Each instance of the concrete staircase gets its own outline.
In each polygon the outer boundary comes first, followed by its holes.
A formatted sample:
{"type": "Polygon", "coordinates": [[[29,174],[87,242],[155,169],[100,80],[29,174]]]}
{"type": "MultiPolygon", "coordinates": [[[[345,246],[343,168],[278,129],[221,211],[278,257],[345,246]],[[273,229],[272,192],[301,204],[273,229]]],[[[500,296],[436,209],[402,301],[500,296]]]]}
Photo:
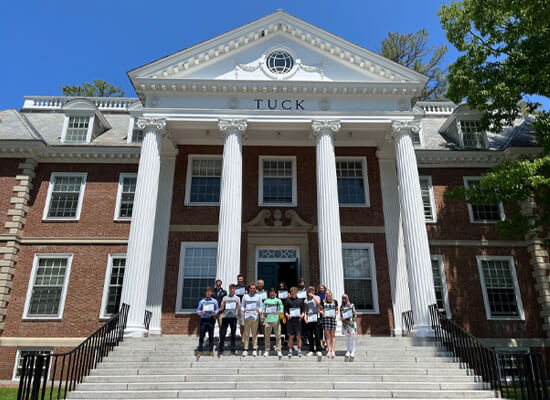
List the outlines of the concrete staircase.
{"type": "Polygon", "coordinates": [[[164,336],[126,340],[116,349],[69,395],[69,399],[171,399],[175,398],[198,399],[274,399],[291,398],[320,400],[346,398],[464,399],[494,398],[495,394],[467,370],[462,368],[445,352],[429,341],[412,338],[372,337],[357,337],[357,350],[354,362],[344,362],[344,338],[337,338],[337,355],[335,359],[293,356],[290,361],[286,356],[280,361],[272,350],[270,357],[249,357],[231,356],[227,350],[223,358],[204,356],[197,361],[194,351],[198,341],[196,337],[164,336]]]}

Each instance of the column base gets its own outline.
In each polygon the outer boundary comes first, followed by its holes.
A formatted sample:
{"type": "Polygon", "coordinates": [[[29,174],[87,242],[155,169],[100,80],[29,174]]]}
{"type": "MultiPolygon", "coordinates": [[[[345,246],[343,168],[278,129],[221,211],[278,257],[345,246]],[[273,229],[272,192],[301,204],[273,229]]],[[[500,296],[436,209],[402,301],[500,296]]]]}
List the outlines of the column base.
{"type": "Polygon", "coordinates": [[[410,333],[410,336],[419,337],[431,338],[435,336],[434,332],[431,326],[427,326],[415,325],[413,329],[410,333]]]}
{"type": "Polygon", "coordinates": [[[162,334],[162,330],[160,328],[156,329],[158,328],[151,328],[149,329],[149,333],[150,337],[152,335],[160,335],[162,334]]]}
{"type": "Polygon", "coordinates": [[[402,329],[398,328],[394,328],[396,329],[393,329],[393,336],[398,337],[402,336],[403,332],[402,329]]]}
{"type": "Polygon", "coordinates": [[[127,327],[124,332],[124,337],[127,338],[137,338],[146,337],[148,333],[148,331],[143,327],[127,327]]]}

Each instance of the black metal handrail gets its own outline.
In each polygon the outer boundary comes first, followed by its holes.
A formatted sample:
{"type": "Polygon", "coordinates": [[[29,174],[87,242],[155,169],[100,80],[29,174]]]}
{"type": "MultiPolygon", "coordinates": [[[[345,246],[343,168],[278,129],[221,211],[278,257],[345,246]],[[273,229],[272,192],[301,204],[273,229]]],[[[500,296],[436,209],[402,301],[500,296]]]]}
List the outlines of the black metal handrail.
{"type": "Polygon", "coordinates": [[[500,392],[500,397],[517,399],[542,400],[549,400],[544,363],[540,353],[528,353],[522,354],[510,351],[504,352],[497,352],[486,346],[479,340],[439,311],[436,304],[429,306],[431,322],[436,342],[444,347],[463,363],[494,390],[500,392]]]}
{"type": "Polygon", "coordinates": [[[108,353],[122,341],[128,315],[129,305],[122,304],[120,311],[111,318],[106,323],[87,338],[80,345],[68,352],[56,354],[28,354],[23,356],[21,373],[17,398],[19,400],[65,399],[68,393],[75,388],[108,353]]]}
{"type": "Polygon", "coordinates": [[[408,336],[414,326],[414,318],[412,310],[409,310],[402,313],[402,336],[408,336]]]}

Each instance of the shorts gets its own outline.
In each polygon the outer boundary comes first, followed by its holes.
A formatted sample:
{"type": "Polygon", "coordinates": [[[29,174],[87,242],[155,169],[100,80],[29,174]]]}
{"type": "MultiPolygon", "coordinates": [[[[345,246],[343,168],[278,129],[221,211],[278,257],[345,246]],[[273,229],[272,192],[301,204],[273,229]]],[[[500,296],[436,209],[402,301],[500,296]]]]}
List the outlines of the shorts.
{"type": "Polygon", "coordinates": [[[245,317],[244,312],[240,311],[237,314],[237,319],[240,326],[244,326],[245,317]]]}
{"type": "Polygon", "coordinates": [[[299,337],[301,336],[302,328],[301,319],[299,318],[292,318],[288,320],[287,321],[287,334],[290,336],[294,336],[299,337]]]}

